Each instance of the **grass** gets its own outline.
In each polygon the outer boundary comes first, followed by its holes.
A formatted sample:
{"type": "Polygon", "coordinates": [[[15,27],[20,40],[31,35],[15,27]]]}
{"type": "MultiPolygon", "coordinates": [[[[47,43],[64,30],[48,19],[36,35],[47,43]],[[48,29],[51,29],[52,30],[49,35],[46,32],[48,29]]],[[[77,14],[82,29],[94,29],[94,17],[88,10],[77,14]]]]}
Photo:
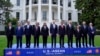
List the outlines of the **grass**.
{"type": "MultiPolygon", "coordinates": [[[[3,51],[5,47],[6,49],[6,44],[7,40],[6,42],[6,36],[2,35],[0,37],[0,56],[3,56],[3,51]]],[[[98,48],[100,45],[100,36],[95,36],[95,44],[98,48]]],[[[13,44],[16,43],[16,37],[14,35],[13,44]]],[[[51,37],[48,37],[48,43],[51,43],[51,37]]],[[[42,43],[42,37],[40,36],[39,42],[42,43]]],[[[25,36],[23,36],[23,43],[25,43],[25,36]]],[[[65,43],[67,43],[67,38],[66,35],[64,41],[65,39],[65,43]]],[[[32,44],[34,39],[34,38],[32,36],[31,41],[32,44]]],[[[57,37],[57,42],[59,42],[59,37],[57,37]]],[[[75,43],[75,38],[73,40],[75,43]]]]}

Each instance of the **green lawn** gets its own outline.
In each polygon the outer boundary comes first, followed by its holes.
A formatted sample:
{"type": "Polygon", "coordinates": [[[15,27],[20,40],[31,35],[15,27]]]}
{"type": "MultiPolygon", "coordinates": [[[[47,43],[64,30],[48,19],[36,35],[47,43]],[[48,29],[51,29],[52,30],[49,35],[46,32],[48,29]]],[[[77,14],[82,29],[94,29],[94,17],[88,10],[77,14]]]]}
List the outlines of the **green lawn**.
{"type": "MultiPolygon", "coordinates": [[[[6,49],[6,44],[7,40],[6,42],[6,36],[2,36],[1,34],[0,39],[0,56],[3,56],[3,51],[5,47],[6,49]]],[[[98,48],[100,45],[100,36],[96,36],[95,39],[95,44],[98,48]]],[[[51,38],[49,36],[48,38],[48,42],[50,43],[51,42],[51,38]]],[[[16,43],[16,38],[14,37],[13,43],[16,43]]],[[[67,44],[67,37],[65,35],[65,39],[64,39],[67,44]]],[[[23,37],[23,43],[25,43],[25,37],[23,37]]],[[[39,42],[42,42],[42,38],[41,36],[39,42]]],[[[59,37],[57,37],[57,42],[59,42],[59,37]]],[[[33,44],[33,38],[32,36],[31,41],[33,44]]],[[[75,42],[75,38],[73,41],[75,42]]]]}

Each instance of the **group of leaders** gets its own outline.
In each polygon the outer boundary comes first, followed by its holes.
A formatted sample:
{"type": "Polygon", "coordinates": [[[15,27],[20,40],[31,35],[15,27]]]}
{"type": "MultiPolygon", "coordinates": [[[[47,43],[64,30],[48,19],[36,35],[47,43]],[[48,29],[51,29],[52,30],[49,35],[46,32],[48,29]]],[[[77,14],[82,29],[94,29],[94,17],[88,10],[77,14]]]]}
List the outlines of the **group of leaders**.
{"type": "Polygon", "coordinates": [[[47,48],[47,40],[50,32],[51,38],[51,43],[52,41],[51,46],[52,48],[56,48],[56,43],[57,35],[59,35],[59,42],[60,48],[64,48],[64,39],[65,37],[63,36],[67,35],[68,41],[68,48],[73,48],[73,36],[75,36],[76,42],[76,47],[79,48],[84,47],[95,47],[94,43],[94,39],[96,31],[96,30],[92,23],[88,23],[90,24],[88,26],[84,20],[82,23],[82,25],[80,25],[78,24],[75,28],[70,20],[69,22],[68,20],[68,24],[66,25],[65,26],[64,22],[60,22],[62,23],[58,26],[55,22],[54,20],[48,29],[48,27],[46,23],[45,24],[44,22],[42,27],[40,27],[38,22],[37,21],[35,25],[30,25],[30,22],[29,21],[25,22],[28,23],[24,26],[20,24],[22,23],[18,23],[16,28],[14,30],[14,28],[11,23],[8,23],[8,25],[5,29],[6,34],[7,38],[7,48],[12,48],[13,38],[14,34],[16,36],[17,44],[16,48],[22,48],[22,39],[23,35],[25,35],[26,41],[26,48],[30,48],[31,40],[31,34],[34,38],[34,48],[39,48],[39,39],[40,35],[42,36],[43,44],[43,48],[47,48]],[[82,46],[81,43],[81,38],[82,40],[82,46]],[[88,42],[89,42],[89,46],[88,46],[88,42]],[[89,36],[89,40],[88,39],[89,36]]]}

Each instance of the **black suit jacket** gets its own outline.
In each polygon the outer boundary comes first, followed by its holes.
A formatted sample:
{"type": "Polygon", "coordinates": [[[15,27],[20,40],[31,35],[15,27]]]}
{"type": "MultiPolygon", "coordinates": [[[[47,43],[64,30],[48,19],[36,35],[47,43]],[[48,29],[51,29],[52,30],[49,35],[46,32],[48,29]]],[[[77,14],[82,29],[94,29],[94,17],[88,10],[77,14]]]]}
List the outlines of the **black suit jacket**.
{"type": "Polygon", "coordinates": [[[47,26],[46,25],[46,29],[43,27],[42,26],[41,33],[43,36],[48,36],[49,34],[49,30],[47,26]]]}
{"type": "Polygon", "coordinates": [[[65,35],[65,26],[63,24],[63,29],[61,25],[60,24],[59,28],[58,32],[59,30],[59,35],[65,35]]]}
{"type": "Polygon", "coordinates": [[[39,36],[40,34],[40,26],[37,27],[37,30],[35,25],[34,30],[34,36],[39,36]]]}
{"type": "Polygon", "coordinates": [[[54,29],[53,24],[51,24],[50,27],[50,32],[52,35],[56,35],[57,33],[57,26],[56,24],[54,29]]]}
{"type": "Polygon", "coordinates": [[[83,25],[81,27],[82,33],[83,35],[87,35],[88,31],[88,29],[87,25],[85,29],[83,25]]]}
{"type": "Polygon", "coordinates": [[[24,32],[25,35],[31,35],[32,33],[32,26],[30,25],[28,29],[26,24],[24,32]]]}
{"type": "Polygon", "coordinates": [[[14,34],[14,27],[10,27],[12,28],[10,30],[8,25],[6,28],[5,26],[5,32],[7,36],[13,36],[14,34]]]}
{"type": "Polygon", "coordinates": [[[82,33],[81,29],[79,29],[79,33],[77,29],[76,28],[75,30],[74,34],[75,32],[75,37],[79,38],[80,37],[81,39],[82,33]]]}
{"type": "Polygon", "coordinates": [[[66,26],[66,31],[67,35],[73,35],[74,33],[74,28],[73,24],[70,28],[69,25],[66,26]]]}

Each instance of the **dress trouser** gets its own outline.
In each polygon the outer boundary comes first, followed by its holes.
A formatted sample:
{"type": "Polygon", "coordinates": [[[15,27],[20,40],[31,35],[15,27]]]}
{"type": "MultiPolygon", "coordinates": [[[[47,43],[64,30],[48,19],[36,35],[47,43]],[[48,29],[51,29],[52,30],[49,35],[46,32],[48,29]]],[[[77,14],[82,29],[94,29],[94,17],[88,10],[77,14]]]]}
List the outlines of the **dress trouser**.
{"type": "Polygon", "coordinates": [[[7,36],[7,48],[12,48],[12,46],[13,36],[7,36]]]}

